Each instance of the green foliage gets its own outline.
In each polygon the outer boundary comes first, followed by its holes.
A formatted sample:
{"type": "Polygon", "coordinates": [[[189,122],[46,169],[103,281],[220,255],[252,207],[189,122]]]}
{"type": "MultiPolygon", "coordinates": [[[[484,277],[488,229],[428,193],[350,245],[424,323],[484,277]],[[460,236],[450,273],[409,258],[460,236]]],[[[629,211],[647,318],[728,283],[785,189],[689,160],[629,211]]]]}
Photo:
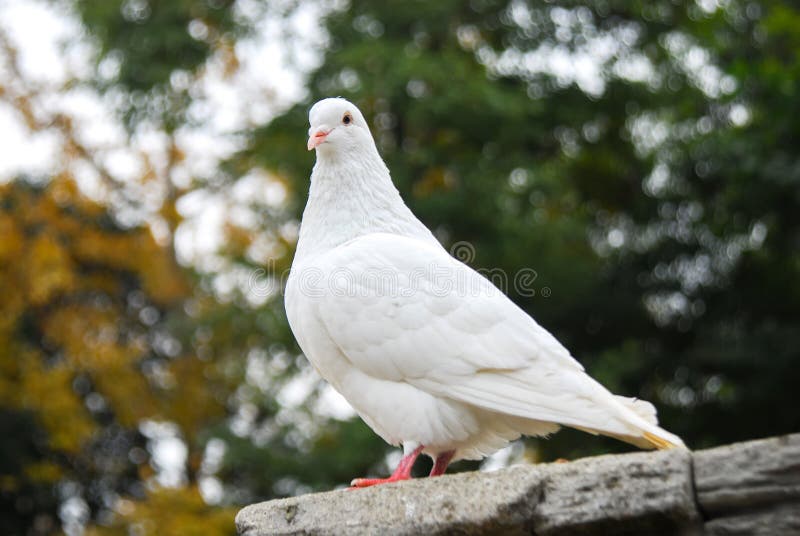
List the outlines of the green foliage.
{"type": "MultiPolygon", "coordinates": [[[[708,14],[694,4],[606,2],[549,4],[517,3],[511,11],[506,3],[356,2],[326,19],[332,42],[322,66],[310,75],[310,98],[254,134],[247,158],[283,173],[301,193],[306,188],[308,160],[298,139],[304,130],[307,105],[321,97],[340,94],[354,101],[366,112],[394,180],[415,212],[449,244],[467,240],[477,250],[472,265],[515,273],[532,266],[536,272],[533,297],[509,290],[513,298],[557,334],[594,373],[619,392],[653,400],[661,410],[662,422],[697,446],[797,430],[800,423],[787,398],[796,381],[798,302],[797,221],[798,191],[796,84],[798,50],[797,11],[781,3],[734,3],[708,14]],[[567,53],[586,52],[587,41],[603,33],[614,37],[619,49],[599,72],[604,82],[600,90],[544,72],[526,72],[522,60],[491,66],[509,48],[522,53],[543,47],[567,53]],[[650,79],[631,80],[614,64],[639,53],[653,66],[650,79]],[[720,68],[699,73],[688,65],[692,58],[720,68]],[[664,129],[658,142],[647,139],[657,127],[664,129]],[[665,184],[653,188],[653,177],[660,174],[665,184]]],[[[606,446],[568,436],[538,445],[552,457],[597,451],[606,446]]]]}
{"type": "Polygon", "coordinates": [[[130,90],[147,91],[169,82],[171,74],[177,70],[192,72],[201,65],[212,51],[211,44],[215,37],[235,30],[232,14],[233,0],[181,0],[166,2],[158,2],[143,0],[112,0],[101,2],[81,1],[78,6],[85,25],[100,42],[103,57],[111,53],[118,55],[119,67],[118,81],[130,90]]]}
{"type": "MultiPolygon", "coordinates": [[[[173,0],[165,2],[142,0],[110,0],[106,1],[76,0],[78,10],[86,27],[99,43],[100,58],[117,74],[110,80],[130,92],[125,112],[132,127],[140,120],[156,117],[172,130],[187,120],[183,114],[191,99],[185,89],[170,82],[174,72],[187,76],[200,68],[214,51],[213,43],[221,39],[232,40],[238,28],[233,19],[233,0],[173,0]]],[[[99,83],[108,84],[108,80],[99,83]]]]}

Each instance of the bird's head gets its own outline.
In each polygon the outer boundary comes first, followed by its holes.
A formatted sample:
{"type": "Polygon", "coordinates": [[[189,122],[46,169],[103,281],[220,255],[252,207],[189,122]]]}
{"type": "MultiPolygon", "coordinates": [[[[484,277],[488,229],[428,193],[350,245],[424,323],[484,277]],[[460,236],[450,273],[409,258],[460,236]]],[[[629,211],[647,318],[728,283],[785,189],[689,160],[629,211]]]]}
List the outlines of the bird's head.
{"type": "Polygon", "coordinates": [[[308,150],[317,149],[318,155],[328,153],[347,153],[354,150],[367,149],[374,147],[374,142],[366,122],[362,114],[355,105],[340,97],[323,99],[314,104],[309,112],[309,129],[308,150]]]}

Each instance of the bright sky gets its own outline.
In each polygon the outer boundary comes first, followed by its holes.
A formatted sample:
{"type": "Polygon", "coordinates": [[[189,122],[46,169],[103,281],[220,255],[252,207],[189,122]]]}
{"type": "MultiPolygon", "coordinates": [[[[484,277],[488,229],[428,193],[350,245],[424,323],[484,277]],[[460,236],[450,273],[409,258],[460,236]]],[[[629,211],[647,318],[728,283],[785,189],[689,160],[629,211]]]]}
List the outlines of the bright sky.
{"type": "MultiPolygon", "coordinates": [[[[286,21],[271,19],[245,1],[238,3],[243,17],[256,17],[254,35],[237,43],[235,51],[240,66],[233,75],[225,75],[223,61],[217,56],[211,58],[193,92],[197,95],[188,113],[197,126],[181,128],[177,136],[178,145],[187,156],[184,165],[173,171],[171,179],[176,185],[186,185],[192,177],[213,178],[218,162],[240,147],[233,133],[250,126],[263,124],[304,95],[304,74],[316,64],[325,37],[318,27],[315,8],[302,6],[286,21]],[[277,24],[301,37],[290,58],[276,28],[277,24]]],[[[166,162],[165,139],[162,133],[144,126],[130,139],[113,113],[113,101],[100,95],[87,85],[64,91],[63,85],[68,80],[89,81],[94,75],[95,51],[86,38],[76,17],[54,3],[41,0],[4,0],[0,5],[0,27],[18,53],[20,71],[27,88],[34,88],[38,95],[33,101],[36,117],[44,124],[56,113],[65,113],[75,120],[81,141],[100,155],[99,160],[116,179],[132,185],[139,199],[153,199],[150,208],[158,210],[160,193],[154,186],[147,190],[134,183],[143,168],[142,154],[146,155],[157,168],[166,162]]],[[[7,181],[20,174],[43,175],[56,171],[65,164],[60,158],[60,135],[53,130],[34,132],[28,129],[22,117],[8,104],[0,102],[0,181],[7,181]]],[[[242,202],[225,194],[200,191],[182,201],[178,208],[189,218],[176,246],[184,262],[201,264],[219,245],[223,217],[242,202]]],[[[93,197],[103,197],[105,193],[95,173],[87,166],[71,168],[84,192],[93,197]]],[[[0,77],[17,86],[6,61],[0,60],[0,77]]],[[[269,193],[268,176],[252,177],[269,193]]],[[[113,61],[101,62],[100,73],[114,70],[113,61]]],[[[175,84],[190,83],[187,75],[175,77],[175,84]]]]}

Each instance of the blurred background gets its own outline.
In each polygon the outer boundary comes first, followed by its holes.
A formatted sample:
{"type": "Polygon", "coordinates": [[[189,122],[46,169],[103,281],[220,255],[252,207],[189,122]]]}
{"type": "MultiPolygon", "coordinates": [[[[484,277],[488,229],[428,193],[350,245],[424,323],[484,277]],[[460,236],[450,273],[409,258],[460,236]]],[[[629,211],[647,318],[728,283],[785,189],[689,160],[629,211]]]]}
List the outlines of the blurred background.
{"type": "MultiPolygon", "coordinates": [[[[446,246],[466,242],[472,267],[529,274],[525,292],[509,287],[510,296],[562,341],[595,377],[615,392],[654,401],[664,425],[696,448],[800,430],[797,393],[800,377],[800,10],[796,4],[759,0],[526,1],[206,0],[2,0],[0,15],[0,534],[231,534],[235,511],[244,503],[342,486],[355,476],[387,473],[398,458],[310,368],[287,327],[281,292],[295,243],[315,154],[306,152],[307,109],[318,98],[341,94],[362,108],[403,197],[446,246]]],[[[482,463],[457,463],[452,470],[492,469],[523,460],[533,462],[628,450],[623,444],[565,430],[549,440],[518,443],[482,463]]]]}

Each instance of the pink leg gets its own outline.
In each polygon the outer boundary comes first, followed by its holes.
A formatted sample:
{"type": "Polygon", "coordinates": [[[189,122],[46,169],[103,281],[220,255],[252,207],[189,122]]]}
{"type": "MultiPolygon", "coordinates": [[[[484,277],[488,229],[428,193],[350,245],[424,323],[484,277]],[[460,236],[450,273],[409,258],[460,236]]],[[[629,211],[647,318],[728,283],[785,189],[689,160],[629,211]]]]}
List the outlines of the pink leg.
{"type": "Polygon", "coordinates": [[[447,468],[455,453],[456,452],[452,450],[440,454],[436,457],[434,465],[431,471],[429,476],[439,476],[444,474],[447,468]]]}
{"type": "Polygon", "coordinates": [[[419,446],[412,452],[402,458],[394,472],[390,477],[381,479],[377,478],[357,478],[352,480],[350,489],[366,487],[382,484],[406,480],[411,478],[411,471],[415,461],[424,448],[423,446],[419,446]]]}

